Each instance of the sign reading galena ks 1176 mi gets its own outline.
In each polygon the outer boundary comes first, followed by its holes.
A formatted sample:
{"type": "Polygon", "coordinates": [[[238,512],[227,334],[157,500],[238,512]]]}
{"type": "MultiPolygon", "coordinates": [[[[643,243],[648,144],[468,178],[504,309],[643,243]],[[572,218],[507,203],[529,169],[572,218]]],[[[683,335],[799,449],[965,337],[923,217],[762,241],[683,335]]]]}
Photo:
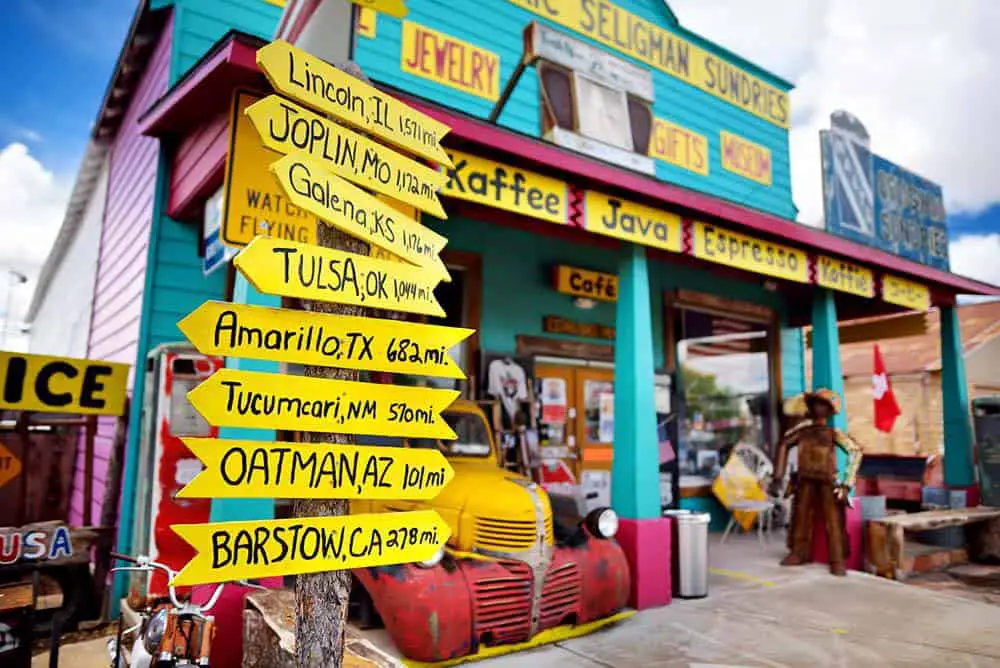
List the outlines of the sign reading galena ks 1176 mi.
{"type": "Polygon", "coordinates": [[[848,112],[838,111],[831,115],[831,130],[821,132],[825,222],[828,231],[906,258],[944,270],[949,270],[948,239],[946,217],[941,187],[873,153],[870,149],[870,138],[862,123],[848,112]]]}

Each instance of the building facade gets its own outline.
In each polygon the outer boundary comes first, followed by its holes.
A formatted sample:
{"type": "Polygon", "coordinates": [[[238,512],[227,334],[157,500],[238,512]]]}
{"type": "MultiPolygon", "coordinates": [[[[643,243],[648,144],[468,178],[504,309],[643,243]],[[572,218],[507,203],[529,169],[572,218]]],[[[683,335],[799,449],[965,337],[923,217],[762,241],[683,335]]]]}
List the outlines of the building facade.
{"type": "MultiPolygon", "coordinates": [[[[452,128],[443,143],[454,163],[441,194],[447,219],[424,215],[421,222],[449,238],[443,258],[455,279],[436,293],[449,317],[430,321],[471,327],[479,332],[453,353],[470,376],[457,386],[474,399],[494,397],[503,405],[501,429],[537,432],[542,484],[568,486],[587,497],[610,503],[623,519],[619,539],[631,557],[637,607],[669,600],[664,506],[717,509],[709,486],[734,443],[749,442],[771,451],[780,433],[782,399],[807,389],[807,364],[813,386],[843,391],[837,321],[939,306],[947,478],[957,488],[974,484],[966,382],[954,305],[956,293],[999,294],[997,289],[796,223],[789,176],[790,83],[683,28],[666,3],[656,0],[482,0],[471,2],[408,0],[409,15],[402,21],[340,0],[293,0],[283,11],[262,0],[219,3],[179,1],[144,6],[141,21],[158,21],[146,35],[142,75],[120,106],[110,137],[108,182],[88,346],[88,356],[131,362],[139,371],[154,346],[182,340],[175,323],[209,298],[275,306],[229,267],[205,275],[204,236],[271,229],[309,232],[299,213],[277,204],[282,191],[268,171],[268,156],[240,160],[259,171],[262,187],[238,186],[227,162],[242,144],[229,138],[241,121],[240,100],[273,92],[256,65],[256,51],[272,33],[333,64],[353,60],[373,83],[452,128]],[[226,203],[222,221],[205,219],[221,190],[226,203]],[[812,326],[812,355],[807,362],[801,327],[812,326]]],[[[213,500],[212,520],[273,517],[273,500],[213,500]]],[[[135,454],[140,436],[143,384],[135,383],[128,449],[135,454]]],[[[118,549],[130,549],[132,519],[124,503],[118,549]]],[[[126,468],[123,496],[131,499],[140,474],[133,463],[126,468]]],[[[227,366],[280,372],[278,364],[227,360],[227,366]]],[[[274,432],[222,430],[221,436],[274,439],[274,432]]]]}

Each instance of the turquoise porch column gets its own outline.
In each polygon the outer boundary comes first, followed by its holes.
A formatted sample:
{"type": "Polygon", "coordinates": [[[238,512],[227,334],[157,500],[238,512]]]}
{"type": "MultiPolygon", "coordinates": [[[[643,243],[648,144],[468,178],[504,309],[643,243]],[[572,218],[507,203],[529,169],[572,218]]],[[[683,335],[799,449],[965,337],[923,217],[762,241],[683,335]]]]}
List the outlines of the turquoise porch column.
{"type": "MultiPolygon", "coordinates": [[[[827,388],[837,393],[841,399],[841,412],[833,418],[833,426],[846,431],[847,425],[846,407],[844,403],[844,385],[839,346],[839,333],[835,299],[832,291],[825,289],[817,289],[814,294],[812,308],[813,345],[812,374],[812,389],[827,388]]],[[[840,461],[841,468],[846,462],[846,458],[840,461]]]]}
{"type": "Polygon", "coordinates": [[[941,362],[941,384],[944,430],[944,470],[945,484],[950,487],[967,487],[975,483],[972,446],[974,439],[970,422],[968,388],[964,363],[963,349],[957,312],[954,306],[941,306],[940,312],[941,362]]]}
{"type": "Polygon", "coordinates": [[[623,250],[619,271],[619,294],[616,308],[614,453],[612,469],[612,506],[621,517],[631,519],[659,518],[661,514],[659,486],[658,453],[654,391],[654,352],[652,334],[651,302],[647,261],[644,247],[628,244],[623,250]]]}
{"type": "MultiPolygon", "coordinates": [[[[274,499],[212,499],[210,517],[212,522],[270,519],[274,517],[274,499]]],[[[237,272],[232,299],[233,303],[273,307],[281,307],[281,297],[259,293],[242,275],[237,272]]],[[[276,438],[275,432],[271,430],[236,428],[224,428],[219,429],[219,437],[225,439],[235,439],[269,441],[276,438]]],[[[275,373],[279,372],[279,364],[275,362],[234,358],[226,358],[226,368],[275,373]]]]}

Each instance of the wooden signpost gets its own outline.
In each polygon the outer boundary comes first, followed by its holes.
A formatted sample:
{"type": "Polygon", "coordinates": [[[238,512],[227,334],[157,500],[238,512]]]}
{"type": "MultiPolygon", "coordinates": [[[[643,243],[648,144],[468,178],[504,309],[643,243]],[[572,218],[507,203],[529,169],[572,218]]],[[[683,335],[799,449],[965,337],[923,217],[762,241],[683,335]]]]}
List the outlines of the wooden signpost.
{"type": "MultiPolygon", "coordinates": [[[[188,438],[184,442],[205,467],[179,494],[182,498],[293,498],[295,502],[292,519],[175,525],[173,529],[195,549],[195,556],[172,581],[177,586],[296,574],[296,662],[298,666],[341,666],[351,569],[429,560],[441,551],[449,538],[450,527],[432,510],[349,516],[346,499],[431,499],[447,485],[455,473],[439,450],[355,445],[350,434],[452,440],[457,436],[441,414],[460,394],[455,390],[359,382],[358,370],[464,379],[448,351],[471,335],[472,330],[366,317],[371,309],[444,316],[434,292],[439,282],[451,280],[439,254],[448,240],[418,223],[412,211],[446,217],[437,195],[447,176],[418,160],[452,164],[439,142],[450,129],[343,71],[280,41],[258,50],[257,62],[278,92],[245,109],[265,148],[282,155],[269,167],[291,203],[329,225],[318,225],[315,245],[257,236],[234,259],[234,265],[259,292],[302,300],[304,311],[207,301],[177,325],[203,353],[306,365],[304,376],[221,369],[188,394],[189,402],[214,426],[297,431],[306,443],[188,438]]],[[[360,3],[405,12],[399,0],[360,3]]]]}

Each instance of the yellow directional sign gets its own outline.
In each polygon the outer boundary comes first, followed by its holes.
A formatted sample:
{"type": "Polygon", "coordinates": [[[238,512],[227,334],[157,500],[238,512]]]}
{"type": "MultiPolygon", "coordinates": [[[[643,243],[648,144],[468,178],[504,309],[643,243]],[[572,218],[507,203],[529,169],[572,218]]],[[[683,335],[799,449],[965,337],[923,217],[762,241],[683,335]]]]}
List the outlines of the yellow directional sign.
{"type": "Polygon", "coordinates": [[[433,499],[454,476],[454,471],[443,454],[437,449],[227,440],[204,438],[183,438],[184,443],[206,467],[176,495],[181,498],[270,498],[413,499],[433,499]]]}
{"type": "Polygon", "coordinates": [[[441,280],[450,281],[450,274],[438,255],[447,243],[446,238],[400,213],[392,206],[374,197],[326,170],[322,164],[299,152],[282,157],[272,165],[272,169],[290,201],[297,206],[321,218],[349,235],[377,246],[426,269],[441,280]]]}
{"type": "Polygon", "coordinates": [[[302,152],[314,158],[330,171],[357,184],[398,199],[442,219],[447,217],[437,195],[447,179],[447,175],[411,159],[277,95],[271,95],[249,107],[246,112],[260,136],[265,147],[283,154],[302,152]]]}
{"type": "Polygon", "coordinates": [[[446,315],[433,293],[439,281],[420,268],[405,264],[374,259],[361,255],[322,247],[275,240],[267,237],[257,237],[234,258],[234,264],[258,291],[269,294],[437,316],[446,315]]]}
{"type": "Polygon", "coordinates": [[[203,354],[365,370],[464,379],[465,375],[449,354],[450,349],[473,334],[474,330],[417,323],[207,301],[178,323],[179,328],[193,345],[203,354]]]}
{"type": "Polygon", "coordinates": [[[324,432],[454,440],[457,436],[440,415],[460,394],[457,390],[381,384],[277,374],[221,369],[187,394],[190,404],[213,426],[324,432]]]}
{"type": "Polygon", "coordinates": [[[431,558],[446,542],[450,534],[450,528],[433,509],[419,511],[271,520],[172,525],[172,529],[195,549],[195,556],[174,578],[170,584],[180,586],[311,573],[422,561],[431,558]]]}
{"type": "Polygon", "coordinates": [[[364,8],[369,8],[375,11],[400,19],[405,18],[408,14],[408,9],[404,3],[404,0],[349,0],[352,2],[364,8]]]}
{"type": "Polygon", "coordinates": [[[353,77],[320,59],[297,48],[284,41],[275,41],[257,51],[257,63],[276,91],[357,128],[364,130],[401,149],[450,167],[453,163],[439,142],[451,130],[448,126],[414,109],[370,85],[353,77]]]}

